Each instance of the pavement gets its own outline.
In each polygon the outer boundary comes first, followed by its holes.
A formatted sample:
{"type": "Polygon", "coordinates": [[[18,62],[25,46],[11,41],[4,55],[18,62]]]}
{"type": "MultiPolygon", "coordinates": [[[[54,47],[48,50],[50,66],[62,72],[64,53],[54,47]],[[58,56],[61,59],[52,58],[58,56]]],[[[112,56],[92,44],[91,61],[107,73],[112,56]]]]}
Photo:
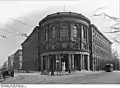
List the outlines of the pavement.
{"type": "Polygon", "coordinates": [[[103,71],[98,71],[94,72],[90,71],[74,71],[76,72],[71,72],[70,74],[67,72],[63,72],[61,73],[55,72],[55,75],[54,76],[50,76],[50,74],[48,75],[41,75],[41,72],[26,73],[19,73],[17,72],[13,78],[11,77],[12,78],[8,78],[3,82],[1,83],[6,84],[8,83],[11,84],[15,83],[16,84],[47,84],[45,83],[50,84],[51,84],[51,82],[55,80],[59,80],[66,79],[70,77],[74,77],[77,76],[75,77],[80,76],[78,77],[82,76],[80,77],[90,74],[95,74],[100,73],[103,71]]]}

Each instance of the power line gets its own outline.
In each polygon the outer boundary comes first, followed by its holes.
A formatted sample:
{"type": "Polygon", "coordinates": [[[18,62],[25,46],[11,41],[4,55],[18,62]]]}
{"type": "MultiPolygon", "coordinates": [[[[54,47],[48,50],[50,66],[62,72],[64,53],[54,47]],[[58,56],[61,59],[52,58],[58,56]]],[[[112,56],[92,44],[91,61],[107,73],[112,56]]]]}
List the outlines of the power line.
{"type": "Polygon", "coordinates": [[[12,19],[12,20],[22,24],[25,25],[30,26],[28,27],[33,27],[33,26],[21,21],[13,18],[11,16],[10,19],[12,19]]]}
{"type": "Polygon", "coordinates": [[[15,32],[16,32],[23,33],[19,31],[10,26],[6,24],[3,24],[15,32]]]}
{"type": "Polygon", "coordinates": [[[23,33],[17,30],[10,26],[6,24],[3,25],[5,25],[15,32],[19,34],[18,35],[26,37],[28,37],[26,33],[23,33]]]}
{"type": "Polygon", "coordinates": [[[11,32],[6,30],[0,29],[0,30],[8,33],[13,33],[11,32]]]}

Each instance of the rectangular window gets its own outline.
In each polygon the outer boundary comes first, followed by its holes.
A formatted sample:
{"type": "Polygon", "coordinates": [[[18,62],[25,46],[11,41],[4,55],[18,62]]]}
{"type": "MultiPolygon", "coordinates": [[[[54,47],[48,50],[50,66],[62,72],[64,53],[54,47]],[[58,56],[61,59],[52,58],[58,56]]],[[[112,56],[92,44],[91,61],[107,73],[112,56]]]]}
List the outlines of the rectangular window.
{"type": "Polygon", "coordinates": [[[62,43],[62,48],[67,48],[67,47],[66,43],[62,43]]]}
{"type": "Polygon", "coordinates": [[[81,25],[81,35],[83,39],[84,37],[84,32],[83,25],[81,25]]]}
{"type": "Polygon", "coordinates": [[[45,40],[48,40],[48,27],[45,27],[44,30],[45,36],[45,40]]]}
{"type": "Polygon", "coordinates": [[[53,26],[51,27],[52,33],[52,38],[55,38],[56,36],[57,31],[56,33],[57,30],[57,26],[53,26]]]}
{"type": "Polygon", "coordinates": [[[60,23],[60,40],[65,40],[63,39],[67,40],[66,39],[68,40],[69,36],[68,31],[68,24],[66,23],[60,23]]]}

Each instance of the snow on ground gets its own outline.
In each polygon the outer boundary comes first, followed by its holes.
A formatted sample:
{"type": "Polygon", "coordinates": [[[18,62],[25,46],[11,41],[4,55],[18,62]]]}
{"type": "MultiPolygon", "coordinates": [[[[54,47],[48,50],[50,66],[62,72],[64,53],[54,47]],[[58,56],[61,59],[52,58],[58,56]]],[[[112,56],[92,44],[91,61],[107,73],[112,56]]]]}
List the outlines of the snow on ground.
{"type": "Polygon", "coordinates": [[[4,83],[8,83],[13,84],[11,83],[15,83],[19,84],[17,83],[22,84],[37,84],[48,83],[53,80],[61,79],[65,79],[70,77],[71,76],[79,76],[77,75],[82,76],[89,74],[99,73],[101,71],[97,72],[85,71],[79,72],[81,71],[77,71],[75,72],[71,72],[71,74],[70,74],[67,72],[63,72],[60,74],[58,76],[56,72],[55,75],[56,76],[45,75],[41,75],[41,73],[40,72],[28,73],[15,73],[15,77],[11,78],[7,78],[3,83],[4,85],[4,83]]]}

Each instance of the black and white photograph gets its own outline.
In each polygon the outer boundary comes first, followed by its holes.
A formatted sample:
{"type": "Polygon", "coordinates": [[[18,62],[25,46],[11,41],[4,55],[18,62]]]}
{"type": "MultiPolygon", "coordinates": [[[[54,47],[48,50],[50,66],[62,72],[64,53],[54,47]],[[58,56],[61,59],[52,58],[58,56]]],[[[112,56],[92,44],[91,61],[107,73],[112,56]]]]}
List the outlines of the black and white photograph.
{"type": "Polygon", "coordinates": [[[63,85],[70,84],[85,85],[94,84],[92,85],[99,84],[120,84],[120,0],[0,0],[0,80],[1,88],[8,88],[6,84],[21,84],[22,87],[26,84],[42,85],[53,84],[53,85],[58,84],[63,85]]]}

